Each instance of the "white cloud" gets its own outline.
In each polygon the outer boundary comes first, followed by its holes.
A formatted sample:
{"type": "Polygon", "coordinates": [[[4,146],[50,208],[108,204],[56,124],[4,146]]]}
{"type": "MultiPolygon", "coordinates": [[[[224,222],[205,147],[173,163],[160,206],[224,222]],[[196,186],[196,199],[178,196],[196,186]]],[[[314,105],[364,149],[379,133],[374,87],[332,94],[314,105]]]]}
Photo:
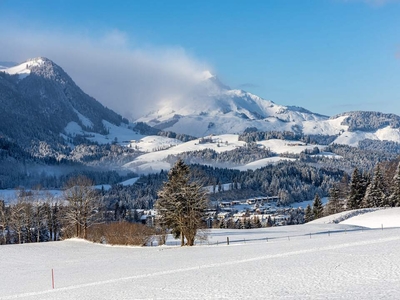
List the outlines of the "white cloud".
{"type": "Polygon", "coordinates": [[[127,34],[119,30],[115,29],[111,31],[110,31],[105,34],[101,40],[101,41],[106,47],[119,48],[126,48],[128,45],[128,39],[129,41],[127,34]]]}
{"type": "Polygon", "coordinates": [[[204,70],[209,68],[206,64],[197,60],[180,47],[130,47],[128,35],[118,30],[113,30],[97,38],[90,37],[84,34],[70,34],[41,30],[30,30],[14,29],[2,34],[2,44],[0,48],[0,60],[21,62],[33,57],[42,56],[49,58],[62,67],[85,92],[94,97],[103,104],[129,118],[136,118],[151,110],[155,110],[158,106],[162,106],[162,99],[179,100],[200,81],[204,70]]]}

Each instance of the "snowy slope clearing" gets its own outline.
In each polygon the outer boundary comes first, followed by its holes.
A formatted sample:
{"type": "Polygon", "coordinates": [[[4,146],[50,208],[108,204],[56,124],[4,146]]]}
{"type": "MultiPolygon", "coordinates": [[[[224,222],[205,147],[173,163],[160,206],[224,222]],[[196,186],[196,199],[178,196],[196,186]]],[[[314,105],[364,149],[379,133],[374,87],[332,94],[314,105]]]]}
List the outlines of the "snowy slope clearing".
{"type": "Polygon", "coordinates": [[[296,159],[276,156],[277,157],[271,157],[258,160],[252,162],[244,165],[243,166],[235,167],[233,168],[241,171],[254,170],[267,166],[267,165],[276,164],[284,160],[290,161],[294,161],[296,159]]]}
{"type": "MultiPolygon", "coordinates": [[[[189,247],[116,247],[94,244],[80,240],[34,244],[0,246],[3,259],[2,264],[2,279],[0,283],[0,299],[214,299],[256,298],[261,299],[397,299],[400,292],[400,251],[400,229],[362,230],[358,227],[336,224],[307,224],[303,225],[247,230],[212,230],[209,239],[212,245],[189,247]],[[222,243],[228,236],[237,242],[228,245],[222,243]],[[55,289],[52,289],[51,269],[54,269],[55,289]]],[[[390,214],[395,211],[383,210],[390,214]]]]}
{"type": "MultiPolygon", "coordinates": [[[[128,125],[122,123],[119,127],[104,120],[102,122],[109,133],[106,135],[102,135],[98,133],[84,131],[80,125],[75,122],[71,122],[66,126],[64,130],[66,134],[73,137],[79,135],[87,136],[90,141],[96,142],[100,144],[106,144],[114,142],[117,142],[124,145],[128,145],[131,140],[136,140],[144,137],[143,135],[136,133],[130,129],[129,130],[128,125]]],[[[89,120],[81,114],[78,115],[83,122],[90,125],[89,120]]],[[[62,134],[65,140],[69,138],[62,134]]]]}
{"type": "Polygon", "coordinates": [[[377,228],[400,227],[400,206],[395,208],[370,208],[347,211],[325,217],[318,219],[308,223],[309,224],[326,224],[335,223],[340,224],[360,226],[368,228],[377,228]]]}
{"type": "MultiPolygon", "coordinates": [[[[134,147],[140,150],[149,152],[138,157],[134,160],[124,165],[124,167],[139,174],[144,174],[156,172],[163,170],[169,170],[171,166],[165,159],[170,155],[178,155],[185,152],[192,151],[197,151],[207,149],[211,149],[219,153],[227,151],[231,151],[237,148],[245,146],[245,142],[239,140],[239,135],[231,134],[218,135],[207,137],[212,139],[212,142],[199,142],[203,139],[198,139],[183,143],[173,139],[157,136],[149,136],[130,144],[130,147],[134,147]]],[[[321,152],[325,146],[319,145],[313,145],[297,142],[275,139],[257,142],[257,146],[266,148],[277,154],[290,153],[298,154],[307,149],[311,150],[317,146],[321,152]]],[[[274,157],[266,158],[259,160],[240,166],[234,165],[227,163],[221,167],[232,168],[245,171],[249,169],[254,170],[270,164],[274,164],[282,160],[293,160],[284,157],[276,156],[274,157]]],[[[331,153],[326,153],[323,155],[328,155],[331,153]]]]}
{"type": "MultiPolygon", "coordinates": [[[[226,134],[228,135],[214,136],[212,138],[213,142],[205,143],[200,143],[200,139],[193,140],[185,143],[177,144],[169,149],[147,153],[140,156],[131,162],[124,165],[124,167],[140,174],[146,173],[159,172],[162,170],[169,170],[171,164],[164,160],[170,155],[177,155],[184,152],[208,149],[212,149],[218,152],[229,151],[245,145],[246,142],[238,141],[238,135],[226,134]]],[[[160,145],[160,137],[148,137],[147,139],[143,139],[137,143],[139,148],[144,147],[149,148],[148,144],[149,140],[156,139],[155,145],[160,145]]]]}

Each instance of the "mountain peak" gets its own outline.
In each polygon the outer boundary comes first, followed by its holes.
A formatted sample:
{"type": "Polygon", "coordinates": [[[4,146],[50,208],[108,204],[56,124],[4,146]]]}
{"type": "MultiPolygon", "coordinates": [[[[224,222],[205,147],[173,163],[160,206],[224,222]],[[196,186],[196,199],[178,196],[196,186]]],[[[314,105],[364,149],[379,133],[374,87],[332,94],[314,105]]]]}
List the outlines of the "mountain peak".
{"type": "Polygon", "coordinates": [[[29,75],[30,75],[33,70],[39,67],[39,68],[45,66],[45,65],[53,67],[55,64],[49,59],[45,57],[35,57],[37,58],[33,58],[29,59],[22,63],[12,67],[3,69],[0,71],[7,73],[11,75],[19,75],[19,79],[23,79],[29,75]]]}
{"type": "Polygon", "coordinates": [[[32,58],[25,61],[25,65],[26,64],[30,67],[35,66],[39,66],[46,62],[50,62],[52,61],[45,57],[35,57],[37,58],[32,58]]]}
{"type": "Polygon", "coordinates": [[[202,81],[182,99],[178,101],[160,105],[160,109],[149,113],[136,121],[145,122],[149,125],[162,130],[167,130],[199,137],[211,134],[238,133],[244,131],[248,128],[253,127],[266,131],[276,130],[289,131],[294,127],[298,131],[304,122],[310,121],[313,122],[328,119],[328,117],[315,114],[303,108],[297,107],[290,107],[279,105],[242,90],[235,90],[225,85],[219,80],[217,76],[213,75],[208,70],[203,73],[205,79],[202,81]]]}
{"type": "Polygon", "coordinates": [[[13,75],[13,77],[5,76],[0,77],[0,105],[7,112],[0,125],[0,134],[13,138],[23,139],[24,147],[30,147],[31,141],[37,139],[53,143],[65,143],[65,138],[74,139],[69,127],[80,128],[76,132],[86,131],[98,134],[106,134],[108,130],[105,124],[120,125],[122,120],[121,116],[106,108],[100,103],[82,91],[62,68],[48,58],[42,57],[30,58],[19,65],[0,71],[13,75]],[[18,119],[18,126],[12,124],[14,119],[18,119]]]}

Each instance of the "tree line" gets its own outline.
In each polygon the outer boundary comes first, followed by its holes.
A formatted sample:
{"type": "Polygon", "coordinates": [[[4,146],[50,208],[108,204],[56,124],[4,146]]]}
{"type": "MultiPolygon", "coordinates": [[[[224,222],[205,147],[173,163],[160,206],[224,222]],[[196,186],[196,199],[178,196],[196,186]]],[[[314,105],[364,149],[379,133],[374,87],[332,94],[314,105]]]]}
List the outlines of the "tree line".
{"type": "Polygon", "coordinates": [[[329,199],[325,207],[322,206],[321,200],[318,194],[315,195],[314,201],[312,206],[307,206],[305,213],[305,222],[325,216],[341,212],[347,210],[351,210],[363,208],[394,207],[400,206],[400,163],[399,158],[392,161],[377,163],[372,172],[362,171],[355,167],[350,177],[345,173],[341,180],[333,185],[329,191],[329,199]]]}
{"type": "MultiPolygon", "coordinates": [[[[173,235],[181,238],[181,245],[193,245],[199,229],[203,226],[203,218],[208,206],[208,198],[205,191],[200,183],[193,180],[189,167],[179,160],[168,174],[167,179],[158,192],[158,199],[155,205],[160,216],[156,225],[151,228],[141,224],[134,224],[127,222],[126,217],[132,210],[127,210],[124,201],[115,201],[114,210],[109,210],[109,205],[105,205],[105,195],[104,190],[99,191],[93,188],[93,182],[86,177],[80,176],[72,178],[68,181],[64,189],[62,198],[56,198],[51,194],[41,195],[39,189],[31,191],[20,190],[16,202],[6,205],[5,200],[0,200],[0,244],[27,243],[53,241],[73,237],[88,239],[96,242],[145,245],[157,234],[161,238],[158,243],[165,243],[167,231],[171,231],[173,235]]],[[[132,216],[131,222],[139,221],[138,217],[132,216]]]]}
{"type": "Polygon", "coordinates": [[[85,177],[81,176],[72,178],[67,183],[63,193],[63,197],[58,198],[49,193],[43,195],[39,189],[31,191],[20,190],[15,203],[6,204],[5,200],[0,200],[0,214],[1,244],[26,243],[37,242],[56,241],[62,238],[75,237],[87,238],[88,228],[97,223],[103,221],[104,211],[101,198],[98,191],[92,188],[93,182],[85,177]]]}

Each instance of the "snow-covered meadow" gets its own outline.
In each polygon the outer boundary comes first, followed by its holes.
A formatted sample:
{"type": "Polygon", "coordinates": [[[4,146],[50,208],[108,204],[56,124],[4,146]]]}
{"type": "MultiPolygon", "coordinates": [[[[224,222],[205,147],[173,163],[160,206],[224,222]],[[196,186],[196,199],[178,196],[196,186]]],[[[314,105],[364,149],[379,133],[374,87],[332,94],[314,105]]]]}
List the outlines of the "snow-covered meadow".
{"type": "Polygon", "coordinates": [[[164,246],[160,247],[134,247],[106,246],[73,239],[60,242],[4,246],[0,248],[2,260],[1,268],[0,299],[190,299],[234,299],[247,298],[270,299],[398,299],[400,290],[400,208],[369,212],[352,218],[355,224],[311,224],[248,230],[212,230],[209,234],[209,241],[193,247],[164,246]],[[386,222],[398,228],[370,229],[355,226],[359,217],[363,217],[364,226],[368,225],[368,219],[372,222],[386,222]],[[51,272],[53,268],[55,285],[53,290],[51,272]],[[228,236],[231,244],[225,244],[228,236]]]}
{"type": "MultiPolygon", "coordinates": [[[[212,142],[201,142],[201,138],[184,143],[177,140],[164,137],[154,136],[150,136],[136,141],[130,144],[130,147],[139,149],[148,153],[139,156],[132,161],[124,165],[125,168],[140,174],[144,174],[156,172],[163,170],[168,170],[172,166],[165,159],[170,155],[178,155],[185,152],[196,151],[207,149],[211,149],[219,153],[227,151],[231,151],[237,148],[243,147],[247,144],[239,139],[239,135],[235,134],[224,134],[206,137],[212,139],[212,142]]],[[[275,153],[280,154],[287,153],[298,154],[305,150],[311,150],[317,146],[323,152],[325,145],[317,145],[307,144],[300,142],[293,143],[293,141],[276,139],[257,142],[258,147],[263,147],[275,153]]],[[[250,169],[254,170],[284,160],[295,160],[281,156],[275,156],[261,159],[242,165],[235,165],[228,163],[219,165],[223,167],[232,168],[244,171],[250,169]]],[[[339,156],[335,156],[331,153],[324,153],[320,155],[340,158],[339,156]]]]}

